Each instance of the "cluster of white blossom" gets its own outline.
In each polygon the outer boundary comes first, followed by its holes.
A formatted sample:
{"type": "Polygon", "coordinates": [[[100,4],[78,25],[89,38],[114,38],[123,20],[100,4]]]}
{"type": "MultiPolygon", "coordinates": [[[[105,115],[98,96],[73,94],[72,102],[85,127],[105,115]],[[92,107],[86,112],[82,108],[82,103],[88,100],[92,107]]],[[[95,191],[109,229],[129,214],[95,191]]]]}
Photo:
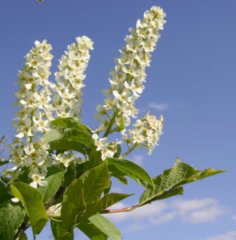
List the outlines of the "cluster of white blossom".
{"type": "Polygon", "coordinates": [[[59,71],[55,73],[55,77],[57,83],[54,88],[53,106],[55,110],[56,117],[74,117],[79,119],[81,111],[81,106],[82,100],[81,98],[82,94],[81,89],[85,86],[83,82],[86,76],[84,72],[88,64],[90,57],[89,50],[93,50],[93,43],[90,38],[84,36],[82,37],[77,37],[76,42],[67,47],[68,51],[65,51],[65,55],[62,56],[58,67],[59,71]]]}
{"type": "MultiPolygon", "coordinates": [[[[29,169],[29,176],[32,180],[30,185],[36,188],[38,186],[45,186],[46,182],[45,179],[47,172],[47,168],[52,165],[62,164],[66,167],[78,158],[71,152],[50,155],[48,150],[49,146],[46,144],[42,144],[42,138],[40,134],[50,132],[50,122],[56,118],[61,117],[73,117],[79,120],[81,113],[82,94],[81,89],[85,86],[83,82],[86,76],[84,72],[88,64],[90,57],[89,50],[93,50],[93,42],[88,37],[84,36],[76,38],[76,42],[67,47],[68,51],[61,58],[58,72],[55,73],[56,84],[49,82],[51,62],[53,57],[49,51],[53,48],[44,39],[41,43],[36,40],[35,45],[26,56],[26,60],[23,69],[18,75],[20,90],[15,94],[17,101],[14,106],[19,107],[12,125],[16,128],[16,133],[14,142],[10,146],[10,162],[14,166],[9,170],[14,172],[14,179],[19,175],[25,166],[29,169]]],[[[163,28],[165,14],[161,8],[157,7],[152,7],[149,11],[145,11],[143,20],[138,20],[135,29],[130,29],[131,34],[125,38],[126,44],[122,49],[120,58],[115,59],[116,66],[109,74],[113,77],[109,80],[112,87],[108,90],[103,90],[105,96],[104,105],[98,105],[95,117],[98,118],[101,124],[99,128],[94,131],[93,138],[96,146],[96,150],[101,152],[101,156],[102,160],[114,156],[122,142],[117,140],[109,143],[107,139],[108,134],[115,131],[120,131],[131,124],[131,117],[136,118],[138,111],[135,107],[135,102],[142,92],[144,88],[143,84],[146,77],[145,68],[150,65],[151,52],[153,51],[160,36],[158,31],[163,28]],[[97,134],[102,131],[105,131],[103,138],[99,138],[97,134]]],[[[153,151],[162,133],[162,125],[163,117],[159,121],[153,116],[147,115],[142,119],[136,121],[133,129],[127,130],[125,129],[121,132],[123,139],[133,149],[135,146],[148,148],[149,154],[153,151]]]]}
{"type": "Polygon", "coordinates": [[[158,31],[163,29],[163,26],[165,22],[164,17],[166,16],[162,8],[154,6],[150,10],[145,12],[143,20],[138,20],[135,29],[131,28],[130,29],[131,34],[125,38],[126,44],[122,49],[120,58],[115,58],[115,68],[109,73],[112,77],[110,80],[111,88],[107,90],[103,90],[105,96],[104,105],[98,105],[96,109],[99,113],[95,113],[95,117],[100,121],[101,125],[96,131],[98,132],[106,130],[114,114],[115,114],[115,122],[116,126],[120,126],[123,121],[125,126],[129,126],[131,122],[130,116],[134,118],[139,111],[135,108],[135,100],[139,97],[143,90],[146,76],[145,69],[150,64],[151,52],[154,51],[156,44],[160,36],[158,31]]]}
{"type": "Polygon", "coordinates": [[[44,186],[46,182],[42,180],[46,177],[47,167],[53,164],[63,164],[66,168],[71,161],[75,160],[76,156],[65,152],[57,155],[49,156],[48,146],[42,143],[42,137],[38,136],[36,140],[35,136],[50,131],[50,121],[55,119],[55,117],[64,117],[73,116],[78,118],[80,113],[81,95],[80,89],[85,86],[82,82],[85,77],[84,72],[90,57],[88,49],[92,49],[93,42],[85,36],[76,38],[76,44],[74,43],[68,47],[68,51],[61,59],[59,67],[59,71],[55,74],[56,78],[57,84],[54,84],[49,81],[51,62],[53,57],[50,53],[51,47],[44,39],[42,43],[36,40],[35,45],[26,56],[26,60],[23,69],[18,75],[20,90],[15,95],[18,101],[12,105],[20,108],[16,113],[17,117],[12,124],[16,129],[15,141],[10,146],[10,157],[9,161],[14,165],[10,170],[14,171],[15,177],[21,172],[23,167],[30,167],[29,176],[32,180],[31,186],[35,187],[40,186],[44,186]],[[53,89],[53,100],[51,97],[53,89]]]}
{"type": "Polygon", "coordinates": [[[96,149],[97,151],[101,151],[101,156],[102,160],[105,160],[107,158],[112,158],[117,151],[118,150],[117,148],[120,143],[121,145],[121,141],[117,140],[113,141],[114,142],[109,143],[106,137],[102,138],[99,138],[97,134],[95,132],[92,137],[93,137],[94,141],[95,144],[97,148],[96,149]]]}
{"type": "Polygon", "coordinates": [[[45,182],[41,181],[45,176],[47,166],[50,165],[50,160],[48,157],[47,145],[42,145],[42,139],[39,135],[35,140],[35,134],[45,133],[50,130],[50,124],[49,120],[46,116],[51,115],[52,107],[50,104],[52,91],[50,90],[51,84],[49,81],[51,62],[53,57],[50,52],[52,48],[50,44],[49,45],[45,39],[43,42],[35,41],[35,45],[26,56],[26,60],[22,71],[18,73],[19,82],[18,82],[20,89],[15,95],[17,98],[17,102],[12,105],[21,108],[15,113],[17,117],[14,120],[12,124],[16,129],[15,141],[10,146],[10,157],[9,161],[13,164],[12,170],[15,170],[18,166],[18,173],[24,167],[30,167],[29,177],[33,180],[31,185],[35,187],[40,186],[45,184],[45,182]]]}
{"type": "Polygon", "coordinates": [[[162,133],[163,126],[162,121],[163,123],[163,117],[162,117],[158,120],[157,121],[156,116],[154,116],[147,114],[143,119],[139,119],[135,122],[134,127],[132,130],[128,130],[126,134],[126,130],[123,130],[122,133],[123,139],[129,144],[133,144],[141,148],[144,147],[148,149],[148,154],[151,154],[154,149],[158,144],[157,142],[159,141],[160,136],[162,133]]]}
{"type": "MultiPolygon", "coordinates": [[[[98,119],[101,124],[95,131],[98,133],[102,131],[106,131],[104,137],[108,136],[110,130],[109,128],[114,117],[115,117],[115,121],[111,124],[118,127],[124,124],[125,128],[131,124],[131,117],[135,118],[139,111],[135,107],[135,102],[142,92],[143,92],[146,75],[145,70],[150,64],[151,52],[153,52],[160,35],[158,31],[163,29],[163,26],[166,21],[164,19],[166,15],[160,7],[153,6],[150,10],[145,12],[143,20],[138,20],[136,24],[136,28],[130,28],[130,35],[125,38],[126,44],[122,49],[120,58],[115,59],[116,66],[109,74],[113,77],[109,79],[111,87],[107,90],[103,90],[105,96],[104,105],[97,105],[96,109],[98,112],[93,116],[98,119]]],[[[128,132],[132,135],[129,139],[133,145],[137,143],[145,142],[146,146],[149,150],[150,154],[159,138],[161,131],[160,129],[145,131],[146,121],[140,131],[136,128],[128,132]]],[[[125,141],[128,141],[124,130],[122,136],[125,141]]],[[[107,141],[106,138],[102,138],[100,141],[107,141]]],[[[136,124],[143,121],[142,120],[138,120],[136,124]]],[[[97,145],[99,142],[99,138],[96,142],[97,145]]]]}

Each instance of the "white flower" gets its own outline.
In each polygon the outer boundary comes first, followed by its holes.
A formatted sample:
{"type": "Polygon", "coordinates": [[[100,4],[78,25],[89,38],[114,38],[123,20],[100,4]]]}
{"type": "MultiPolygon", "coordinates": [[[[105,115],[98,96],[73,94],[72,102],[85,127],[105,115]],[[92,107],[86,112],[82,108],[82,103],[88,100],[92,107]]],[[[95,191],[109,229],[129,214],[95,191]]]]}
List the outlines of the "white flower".
{"type": "Polygon", "coordinates": [[[34,188],[37,188],[38,185],[42,187],[45,187],[47,185],[47,181],[43,181],[41,180],[45,178],[46,177],[39,174],[32,174],[32,176],[29,176],[32,178],[33,182],[30,183],[30,186],[34,188]]]}

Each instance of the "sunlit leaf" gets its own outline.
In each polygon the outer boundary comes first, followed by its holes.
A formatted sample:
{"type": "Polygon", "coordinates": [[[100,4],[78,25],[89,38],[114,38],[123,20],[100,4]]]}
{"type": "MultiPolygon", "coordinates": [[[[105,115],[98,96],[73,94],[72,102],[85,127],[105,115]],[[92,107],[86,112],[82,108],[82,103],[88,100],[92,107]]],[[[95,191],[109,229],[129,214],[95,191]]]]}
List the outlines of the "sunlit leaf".
{"type": "Polygon", "coordinates": [[[121,240],[122,236],[119,230],[106,218],[102,216],[97,214],[89,218],[89,221],[101,231],[112,240],[121,240]]]}
{"type": "Polygon", "coordinates": [[[135,180],[137,178],[144,181],[148,183],[152,186],[154,186],[151,178],[147,172],[142,168],[138,165],[132,162],[127,160],[121,159],[109,158],[111,159],[108,159],[109,166],[112,165],[116,168],[121,172],[122,172],[129,177],[134,179],[135,180]]]}
{"type": "Polygon", "coordinates": [[[30,220],[33,232],[34,235],[39,234],[49,219],[46,213],[43,202],[42,195],[38,190],[24,183],[17,182],[15,183],[11,183],[10,186],[13,196],[17,198],[21,201],[30,220]]]}
{"type": "Polygon", "coordinates": [[[142,205],[154,200],[163,199],[165,195],[167,197],[175,195],[177,190],[178,194],[182,194],[183,190],[180,189],[181,185],[182,185],[195,181],[214,175],[220,173],[225,172],[221,170],[215,170],[211,168],[207,169],[203,171],[195,169],[191,166],[182,162],[183,161],[177,160],[179,161],[175,164],[173,168],[166,170],[160,175],[152,179],[155,185],[155,189],[149,185],[147,190],[144,192],[139,201],[140,205],[142,205]],[[169,193],[166,192],[169,191],[169,193]]]}
{"type": "Polygon", "coordinates": [[[62,224],[65,230],[69,231],[79,217],[82,213],[88,204],[100,198],[103,191],[110,186],[110,176],[107,169],[107,162],[104,162],[99,165],[89,170],[84,173],[77,179],[73,181],[65,191],[63,199],[61,212],[62,224]]]}
{"type": "Polygon", "coordinates": [[[44,187],[39,187],[38,189],[42,194],[44,204],[45,203],[49,202],[54,195],[55,195],[61,184],[65,173],[67,171],[60,171],[44,179],[44,181],[47,181],[47,185],[44,187]]]}

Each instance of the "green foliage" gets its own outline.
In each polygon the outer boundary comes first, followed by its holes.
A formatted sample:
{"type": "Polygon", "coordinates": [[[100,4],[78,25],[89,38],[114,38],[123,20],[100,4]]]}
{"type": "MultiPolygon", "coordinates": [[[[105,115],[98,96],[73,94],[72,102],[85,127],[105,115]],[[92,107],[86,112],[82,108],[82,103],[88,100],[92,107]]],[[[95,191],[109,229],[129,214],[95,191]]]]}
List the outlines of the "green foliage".
{"type": "Polygon", "coordinates": [[[100,215],[94,215],[93,217],[89,218],[89,221],[102,232],[106,235],[112,240],[120,240],[122,236],[121,235],[120,231],[106,218],[100,215]]]}
{"type": "Polygon", "coordinates": [[[110,179],[109,174],[107,168],[107,163],[105,162],[98,166],[91,169],[87,171],[82,175],[81,175],[79,179],[74,180],[66,190],[64,194],[62,205],[61,213],[62,223],[63,227],[68,231],[75,223],[77,219],[81,216],[82,212],[86,209],[87,205],[93,201],[101,197],[102,191],[110,186],[110,179]]]}
{"type": "Polygon", "coordinates": [[[0,208],[0,239],[4,240],[8,240],[13,239],[13,238],[17,232],[19,227],[20,227],[24,219],[25,213],[24,209],[19,205],[21,204],[10,203],[8,203],[6,204],[0,208]]]}
{"type": "Polygon", "coordinates": [[[60,186],[62,182],[64,175],[66,171],[60,171],[56,173],[47,177],[45,180],[46,182],[47,180],[47,185],[44,187],[39,187],[38,189],[41,193],[43,198],[43,202],[47,204],[56,193],[60,186]]]}
{"type": "Polygon", "coordinates": [[[114,170],[114,168],[115,168],[125,175],[133,179],[139,183],[139,181],[137,180],[142,180],[147,183],[154,187],[153,181],[152,180],[148,173],[142,168],[138,165],[130,161],[122,159],[109,158],[108,160],[109,166],[112,166],[114,170]]]}
{"type": "Polygon", "coordinates": [[[11,195],[7,192],[9,192],[9,189],[6,187],[5,186],[1,181],[0,184],[0,206],[5,203],[11,199],[11,195]]]}
{"type": "Polygon", "coordinates": [[[173,196],[177,194],[182,194],[183,192],[182,185],[195,181],[211,176],[217,174],[225,172],[221,170],[215,170],[211,168],[202,171],[194,169],[193,167],[178,160],[175,164],[173,168],[166,170],[160,175],[152,179],[153,180],[155,187],[149,185],[147,190],[144,192],[139,201],[140,206],[153,201],[173,196]]]}
{"type": "Polygon", "coordinates": [[[62,237],[61,237],[65,232],[64,228],[62,227],[62,223],[59,221],[54,221],[52,218],[50,222],[53,235],[54,239],[69,240],[73,240],[74,238],[74,234],[73,230],[69,232],[69,233],[62,237]]]}
{"type": "Polygon", "coordinates": [[[34,236],[35,235],[39,234],[44,227],[46,223],[49,219],[46,213],[43,202],[42,195],[37,189],[31,187],[27,184],[18,182],[19,183],[14,183],[10,184],[10,186],[13,196],[19,199],[24,206],[25,211],[27,214],[30,220],[33,232],[34,236]]]}

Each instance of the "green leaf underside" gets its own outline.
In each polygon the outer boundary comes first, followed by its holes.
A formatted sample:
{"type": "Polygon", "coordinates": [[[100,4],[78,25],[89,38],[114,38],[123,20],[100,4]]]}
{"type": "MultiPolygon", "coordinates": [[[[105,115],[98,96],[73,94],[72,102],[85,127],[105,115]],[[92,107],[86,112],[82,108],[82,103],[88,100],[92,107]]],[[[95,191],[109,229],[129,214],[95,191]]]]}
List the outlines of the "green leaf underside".
{"type": "Polygon", "coordinates": [[[127,160],[121,159],[109,158],[108,161],[109,165],[114,165],[119,171],[124,173],[126,175],[135,180],[137,178],[144,181],[148,183],[152,186],[154,186],[151,178],[147,172],[142,168],[138,165],[132,162],[127,160]]]}
{"type": "Polygon", "coordinates": [[[122,236],[119,230],[106,218],[98,214],[89,218],[89,221],[97,228],[101,231],[112,240],[121,240],[122,236]]]}
{"type": "Polygon", "coordinates": [[[89,132],[82,131],[75,129],[66,129],[64,130],[64,134],[63,138],[66,139],[68,139],[75,140],[75,141],[83,144],[92,147],[94,146],[94,140],[91,135],[91,134],[87,133],[89,132]]]}
{"type": "Polygon", "coordinates": [[[30,220],[33,232],[34,236],[35,235],[39,234],[44,227],[46,223],[49,219],[46,213],[43,202],[42,195],[38,190],[28,185],[28,184],[18,182],[16,183],[12,183],[10,186],[13,195],[21,201],[30,220]]]}
{"type": "Polygon", "coordinates": [[[63,135],[60,131],[56,129],[53,129],[44,135],[42,144],[44,144],[52,142],[56,140],[58,140],[62,138],[63,136],[63,135]]]}
{"type": "Polygon", "coordinates": [[[62,224],[65,230],[69,231],[76,221],[79,215],[81,215],[86,207],[86,205],[100,198],[103,191],[110,186],[110,177],[109,173],[107,169],[107,162],[104,162],[99,165],[89,170],[84,173],[77,179],[73,181],[65,191],[63,199],[61,212],[62,224]]]}
{"type": "Polygon", "coordinates": [[[72,128],[69,128],[65,129],[57,129],[59,130],[54,129],[47,133],[45,135],[43,139],[43,144],[49,143],[60,140],[68,140],[82,144],[84,146],[88,146],[93,147],[94,145],[94,141],[90,133],[76,129],[72,128]]]}
{"type": "Polygon", "coordinates": [[[45,181],[47,181],[47,185],[44,187],[39,187],[38,190],[42,193],[43,201],[44,203],[48,203],[54,195],[55,195],[61,184],[65,173],[67,171],[60,171],[46,178],[45,177],[45,181]]]}
{"type": "Polygon", "coordinates": [[[54,239],[57,240],[57,239],[64,240],[73,240],[74,238],[74,234],[73,230],[68,233],[63,237],[61,237],[65,232],[65,231],[62,226],[62,223],[58,221],[55,221],[51,219],[50,223],[54,239]]]}
{"type": "Polygon", "coordinates": [[[72,150],[77,151],[83,154],[84,155],[86,155],[87,151],[86,153],[86,147],[85,149],[84,145],[72,140],[62,139],[58,140],[48,143],[50,144],[50,148],[53,150],[63,150],[67,151],[68,150],[72,150]]]}
{"type": "Polygon", "coordinates": [[[80,223],[77,227],[79,229],[86,235],[88,236],[90,240],[106,240],[108,239],[107,235],[106,235],[101,231],[94,225],[90,222],[88,220],[85,224],[85,222],[80,223]]]}
{"type": "Polygon", "coordinates": [[[116,178],[123,184],[127,185],[128,183],[128,181],[124,173],[118,170],[114,165],[110,164],[111,165],[108,165],[109,172],[110,172],[112,176],[116,178]]]}
{"type": "Polygon", "coordinates": [[[73,128],[78,129],[78,130],[87,132],[91,134],[92,134],[92,132],[87,126],[83,124],[78,122],[79,121],[72,117],[68,117],[70,118],[57,118],[57,119],[52,121],[51,124],[51,126],[54,126],[66,128],[73,128]]]}
{"type": "Polygon", "coordinates": [[[219,170],[215,170],[210,168],[203,171],[197,170],[195,169],[191,166],[182,162],[178,161],[174,166],[173,168],[166,170],[160,175],[152,179],[155,185],[155,189],[149,185],[147,190],[145,191],[144,192],[140,198],[139,203],[141,205],[148,203],[152,201],[161,199],[166,198],[165,195],[168,197],[171,196],[175,195],[174,190],[177,186],[177,191],[179,195],[184,190],[179,189],[180,186],[185,184],[205,178],[216,174],[224,172],[225,171],[219,170]],[[167,194],[166,191],[171,191],[167,194]],[[173,190],[173,194],[172,193],[173,190]]]}
{"type": "Polygon", "coordinates": [[[17,232],[18,229],[22,223],[24,219],[25,213],[24,209],[19,205],[21,204],[8,203],[6,204],[0,208],[0,239],[3,240],[9,240],[13,239],[13,238],[17,232]]]}

